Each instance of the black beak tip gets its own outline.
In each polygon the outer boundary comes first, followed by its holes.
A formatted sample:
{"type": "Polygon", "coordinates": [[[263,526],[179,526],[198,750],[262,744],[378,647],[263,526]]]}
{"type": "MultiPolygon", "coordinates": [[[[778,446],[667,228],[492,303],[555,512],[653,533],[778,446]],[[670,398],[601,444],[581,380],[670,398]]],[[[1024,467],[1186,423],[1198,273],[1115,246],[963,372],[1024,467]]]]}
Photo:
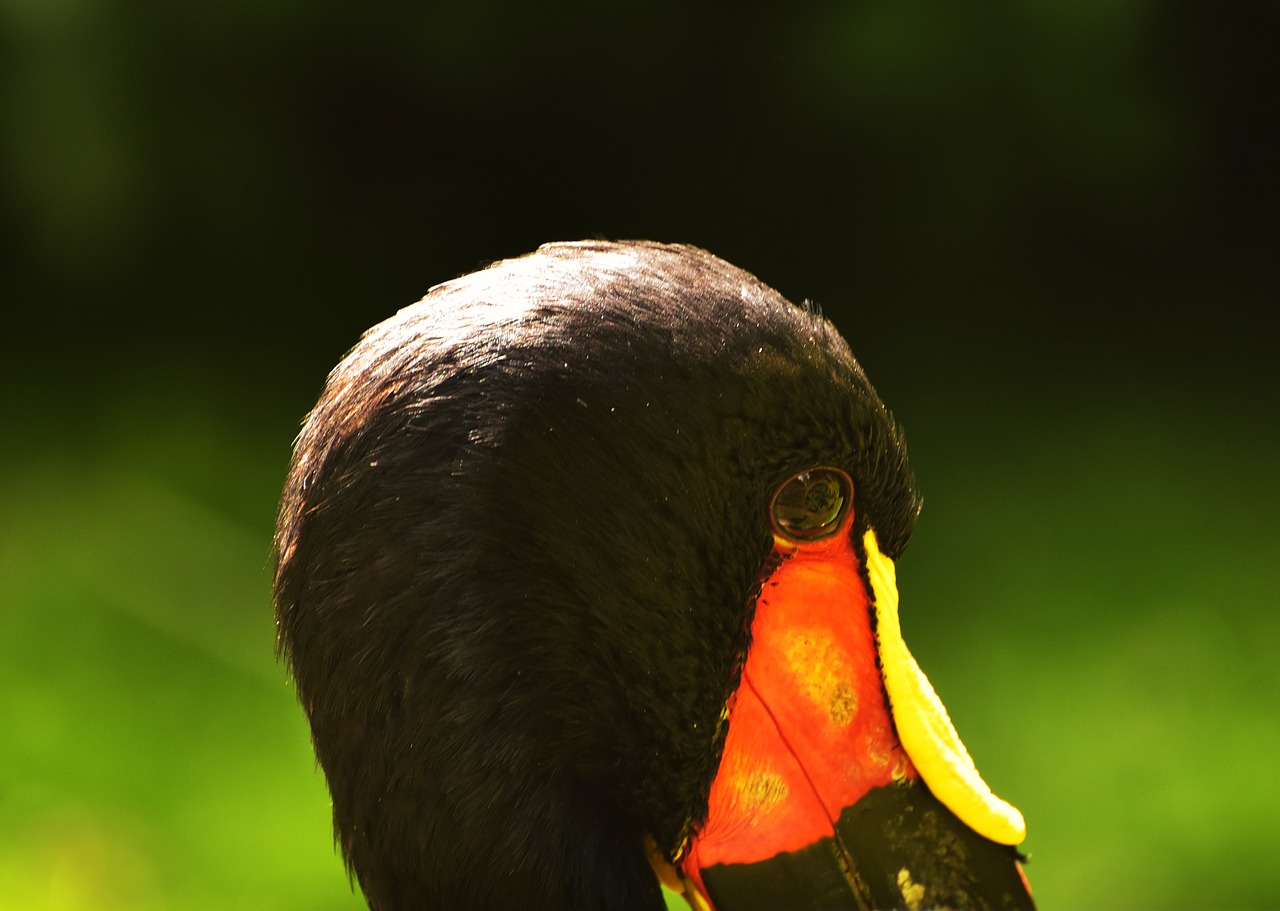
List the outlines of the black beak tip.
{"type": "Polygon", "coordinates": [[[834,838],[825,838],[798,851],[782,853],[759,863],[718,865],[702,870],[702,878],[716,911],[751,911],[785,908],[801,911],[866,911],[870,909],[989,909],[993,911],[1034,911],[1035,904],[1019,866],[1022,856],[1013,846],[1001,845],[977,834],[940,803],[922,782],[915,780],[872,789],[856,804],[843,811],[836,822],[834,838]]]}

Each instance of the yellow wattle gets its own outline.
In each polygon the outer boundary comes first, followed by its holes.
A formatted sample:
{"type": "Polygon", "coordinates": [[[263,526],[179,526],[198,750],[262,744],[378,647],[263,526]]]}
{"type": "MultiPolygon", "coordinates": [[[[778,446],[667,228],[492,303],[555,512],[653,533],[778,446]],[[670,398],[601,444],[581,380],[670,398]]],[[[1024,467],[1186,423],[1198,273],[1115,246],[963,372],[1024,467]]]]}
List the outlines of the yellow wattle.
{"type": "Polygon", "coordinates": [[[863,540],[875,605],[878,645],[884,683],[898,735],[913,764],[934,795],[962,821],[979,834],[1000,844],[1015,845],[1023,841],[1026,833],[1023,815],[1012,805],[994,795],[977,770],[937,694],[907,648],[900,629],[895,567],[893,561],[881,553],[873,530],[867,530],[863,540]]]}

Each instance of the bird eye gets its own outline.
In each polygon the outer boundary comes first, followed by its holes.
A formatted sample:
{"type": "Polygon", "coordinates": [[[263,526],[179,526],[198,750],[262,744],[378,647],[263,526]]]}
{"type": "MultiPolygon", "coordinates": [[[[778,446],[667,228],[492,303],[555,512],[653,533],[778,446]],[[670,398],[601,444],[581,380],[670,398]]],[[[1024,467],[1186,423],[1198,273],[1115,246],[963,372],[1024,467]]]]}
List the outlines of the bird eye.
{"type": "Polygon", "coordinates": [[[811,469],[793,476],[778,488],[771,503],[771,519],[776,531],[786,537],[799,540],[813,540],[833,533],[841,523],[847,507],[852,503],[853,485],[848,475],[840,470],[825,467],[811,469]]]}

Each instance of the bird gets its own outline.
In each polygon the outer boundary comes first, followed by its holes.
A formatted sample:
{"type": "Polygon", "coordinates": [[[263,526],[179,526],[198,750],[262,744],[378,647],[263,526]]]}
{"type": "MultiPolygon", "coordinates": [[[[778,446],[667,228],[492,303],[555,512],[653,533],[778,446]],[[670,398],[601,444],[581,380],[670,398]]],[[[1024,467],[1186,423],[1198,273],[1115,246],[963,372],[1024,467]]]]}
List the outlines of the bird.
{"type": "Polygon", "coordinates": [[[663,909],[665,887],[699,911],[806,909],[1035,908],[1019,849],[1026,827],[1018,810],[990,792],[901,635],[895,570],[922,507],[901,429],[837,330],[812,303],[794,304],[753,275],[695,246],[650,241],[558,241],[445,282],[368,331],[332,371],[296,439],[276,519],[274,593],[278,650],[289,668],[331,796],[336,843],[372,911],[432,909],[663,909]]]}

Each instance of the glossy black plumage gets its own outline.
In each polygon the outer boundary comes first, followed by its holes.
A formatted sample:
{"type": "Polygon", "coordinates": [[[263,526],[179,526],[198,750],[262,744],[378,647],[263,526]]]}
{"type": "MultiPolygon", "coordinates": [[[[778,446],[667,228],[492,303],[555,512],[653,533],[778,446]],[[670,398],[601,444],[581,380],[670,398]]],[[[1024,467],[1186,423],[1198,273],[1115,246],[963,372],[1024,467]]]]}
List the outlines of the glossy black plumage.
{"type": "Polygon", "coordinates": [[[919,507],[900,434],[839,335],[817,313],[791,304],[747,273],[692,247],[588,242],[554,245],[436,287],[421,301],[370,331],[335,370],[300,436],[278,516],[276,594],[280,634],[333,796],[338,839],[375,911],[427,908],[661,908],[661,897],[641,844],[651,834],[669,855],[704,814],[724,735],[721,714],[749,642],[752,599],[772,543],[766,507],[777,483],[814,464],[842,467],[854,478],[859,529],[873,522],[886,553],[896,557],[905,545],[919,507]]]}

